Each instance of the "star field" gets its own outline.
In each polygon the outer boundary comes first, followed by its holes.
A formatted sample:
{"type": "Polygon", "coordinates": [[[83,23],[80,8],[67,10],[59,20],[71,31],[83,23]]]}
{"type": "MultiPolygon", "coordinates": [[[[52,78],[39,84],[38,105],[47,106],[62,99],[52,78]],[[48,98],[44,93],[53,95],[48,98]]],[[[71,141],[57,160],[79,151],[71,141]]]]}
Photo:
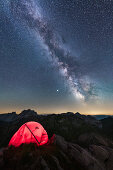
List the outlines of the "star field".
{"type": "Polygon", "coordinates": [[[26,108],[32,108],[41,113],[50,113],[54,112],[56,113],[68,111],[79,112],[87,114],[102,114],[106,113],[113,114],[113,110],[112,106],[113,100],[113,1],[111,0],[94,1],[88,0],[46,0],[15,0],[17,1],[9,0],[5,1],[1,0],[0,25],[0,35],[1,39],[0,56],[0,112],[15,111],[13,110],[19,111],[26,108]]]}

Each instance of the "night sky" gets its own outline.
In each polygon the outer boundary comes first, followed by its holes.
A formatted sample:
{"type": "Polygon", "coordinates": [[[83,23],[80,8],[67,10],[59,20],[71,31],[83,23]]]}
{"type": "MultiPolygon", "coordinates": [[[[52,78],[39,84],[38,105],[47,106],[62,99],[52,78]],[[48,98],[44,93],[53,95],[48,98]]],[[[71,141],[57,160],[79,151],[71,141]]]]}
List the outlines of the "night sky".
{"type": "Polygon", "coordinates": [[[30,108],[35,110],[39,113],[58,113],[70,111],[83,113],[84,114],[113,114],[113,0],[0,0],[0,38],[1,42],[0,47],[0,113],[12,112],[13,111],[19,112],[22,110],[30,108]]]}

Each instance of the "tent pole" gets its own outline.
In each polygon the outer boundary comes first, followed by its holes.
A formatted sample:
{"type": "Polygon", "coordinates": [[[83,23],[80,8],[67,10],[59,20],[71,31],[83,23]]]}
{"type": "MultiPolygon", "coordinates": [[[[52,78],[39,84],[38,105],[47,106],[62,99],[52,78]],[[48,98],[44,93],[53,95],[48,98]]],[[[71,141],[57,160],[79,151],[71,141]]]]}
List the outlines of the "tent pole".
{"type": "Polygon", "coordinates": [[[34,137],[38,144],[40,144],[37,139],[33,133],[27,125],[25,122],[25,124],[26,126],[31,133],[34,137]]]}

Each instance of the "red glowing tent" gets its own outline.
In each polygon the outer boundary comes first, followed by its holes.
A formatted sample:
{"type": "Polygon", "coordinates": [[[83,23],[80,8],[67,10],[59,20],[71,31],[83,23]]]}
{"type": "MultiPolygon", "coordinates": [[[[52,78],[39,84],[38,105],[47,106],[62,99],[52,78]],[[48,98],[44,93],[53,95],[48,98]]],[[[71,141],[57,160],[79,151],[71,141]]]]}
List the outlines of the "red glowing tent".
{"type": "Polygon", "coordinates": [[[48,137],[47,133],[41,124],[40,124],[36,122],[30,121],[32,122],[28,122],[22,125],[15,134],[14,134],[9,143],[9,146],[13,145],[13,146],[17,147],[24,143],[28,143],[26,144],[32,143],[36,143],[38,146],[46,144],[48,141],[48,137]]]}

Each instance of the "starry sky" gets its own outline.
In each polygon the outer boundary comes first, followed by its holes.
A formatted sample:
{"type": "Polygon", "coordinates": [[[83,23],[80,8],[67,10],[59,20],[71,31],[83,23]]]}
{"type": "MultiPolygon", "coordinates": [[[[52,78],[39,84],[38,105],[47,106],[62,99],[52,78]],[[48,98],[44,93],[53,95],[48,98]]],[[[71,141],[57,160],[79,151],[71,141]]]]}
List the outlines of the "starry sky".
{"type": "Polygon", "coordinates": [[[60,113],[70,111],[75,112],[79,112],[83,114],[113,114],[113,0],[4,0],[0,0],[0,38],[1,42],[0,47],[0,113],[16,111],[18,114],[21,110],[30,108],[35,110],[39,113],[60,113]]]}

